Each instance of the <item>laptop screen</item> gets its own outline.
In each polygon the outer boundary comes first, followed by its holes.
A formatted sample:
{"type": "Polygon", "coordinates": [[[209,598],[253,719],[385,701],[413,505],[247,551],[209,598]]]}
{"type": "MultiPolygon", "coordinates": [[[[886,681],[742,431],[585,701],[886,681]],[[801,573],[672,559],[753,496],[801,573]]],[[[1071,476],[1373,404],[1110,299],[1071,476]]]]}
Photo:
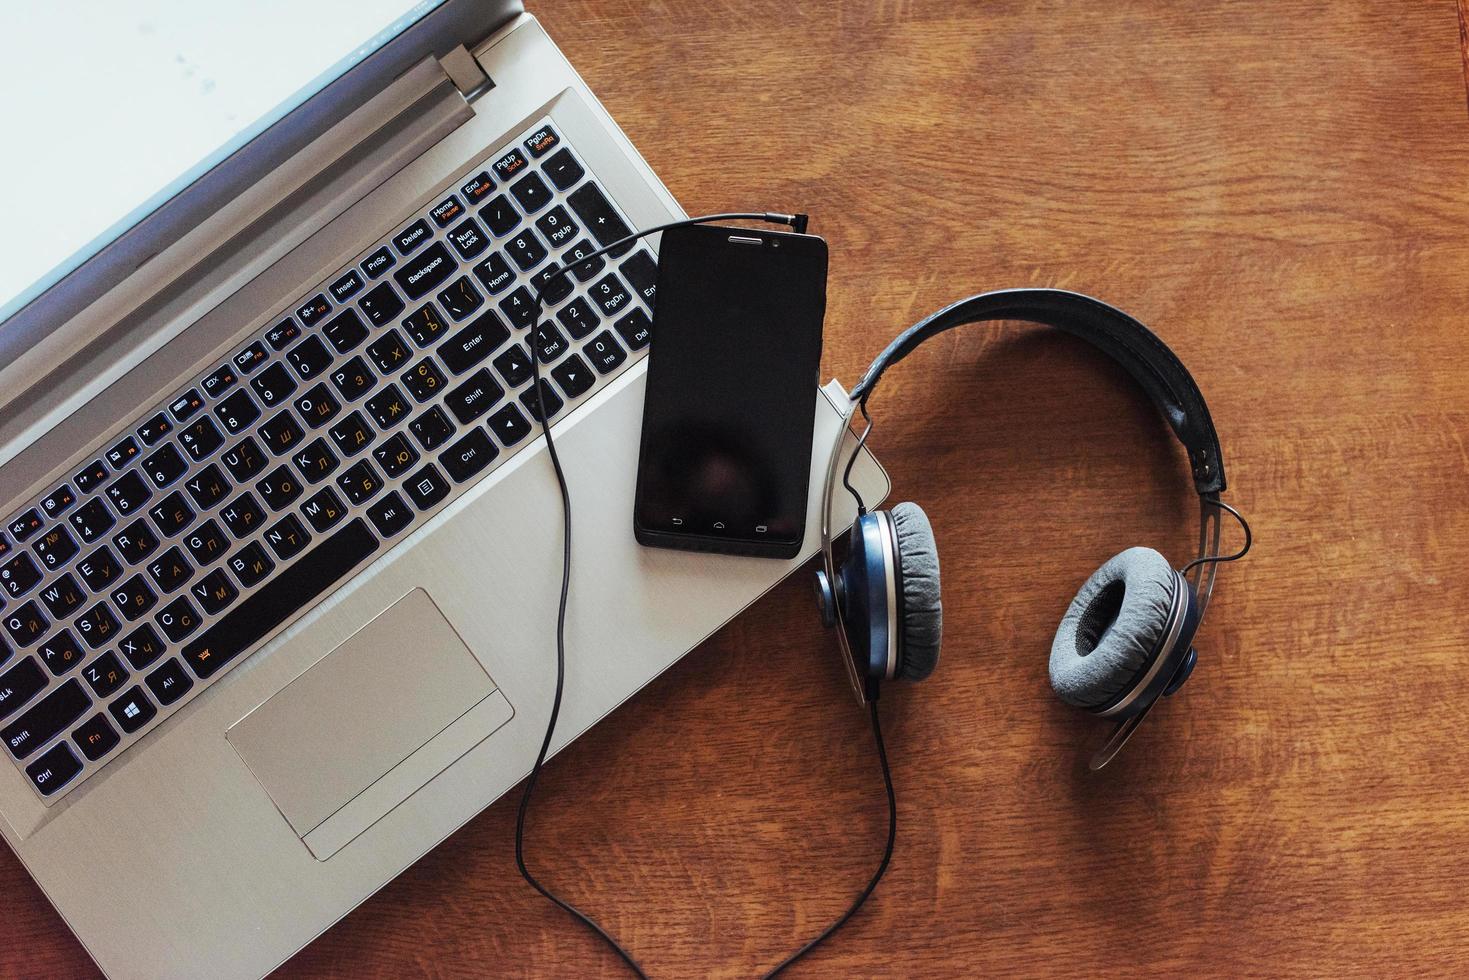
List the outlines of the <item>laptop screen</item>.
{"type": "Polygon", "coordinates": [[[196,0],[75,0],[12,6],[0,42],[0,128],[8,151],[0,155],[0,211],[7,227],[0,237],[0,322],[87,259],[230,154],[444,1],[370,0],[324,4],[287,0],[253,0],[249,3],[201,3],[196,0]]]}

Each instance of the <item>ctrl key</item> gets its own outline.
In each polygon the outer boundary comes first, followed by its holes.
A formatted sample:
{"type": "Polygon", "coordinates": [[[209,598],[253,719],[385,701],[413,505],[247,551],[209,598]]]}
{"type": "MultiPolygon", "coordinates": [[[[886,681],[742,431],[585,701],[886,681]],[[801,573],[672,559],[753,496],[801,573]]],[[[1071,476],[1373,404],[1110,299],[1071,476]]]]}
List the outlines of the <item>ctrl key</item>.
{"type": "Polygon", "coordinates": [[[40,793],[45,796],[51,795],[71,781],[82,770],[82,764],[65,741],[59,743],[26,767],[26,773],[40,793]]]}

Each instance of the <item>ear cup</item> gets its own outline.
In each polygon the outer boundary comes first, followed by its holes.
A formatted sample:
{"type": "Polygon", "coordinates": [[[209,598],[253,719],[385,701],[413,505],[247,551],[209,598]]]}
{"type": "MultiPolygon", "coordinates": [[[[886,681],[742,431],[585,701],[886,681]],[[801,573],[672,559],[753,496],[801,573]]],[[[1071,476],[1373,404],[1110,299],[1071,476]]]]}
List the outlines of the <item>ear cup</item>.
{"type": "Polygon", "coordinates": [[[942,613],[939,559],[930,522],[921,507],[911,502],[897,504],[889,513],[894,526],[900,584],[900,659],[897,676],[910,681],[921,681],[932,673],[939,660],[942,632],[942,613]]]}
{"type": "Polygon", "coordinates": [[[1174,571],[1166,559],[1155,550],[1135,546],[1112,558],[1087,580],[1076,595],[1056,631],[1050,658],[1050,677],[1054,691],[1066,703],[1089,710],[1104,707],[1129,688],[1143,674],[1166,629],[1173,601],[1174,571]]]}

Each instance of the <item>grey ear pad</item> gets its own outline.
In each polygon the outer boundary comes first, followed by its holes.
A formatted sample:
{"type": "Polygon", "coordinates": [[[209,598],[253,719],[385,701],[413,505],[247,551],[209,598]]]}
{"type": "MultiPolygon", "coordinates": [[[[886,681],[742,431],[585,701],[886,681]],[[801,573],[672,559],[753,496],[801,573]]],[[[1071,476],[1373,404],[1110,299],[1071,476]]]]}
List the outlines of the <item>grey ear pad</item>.
{"type": "Polygon", "coordinates": [[[1050,655],[1050,679],[1056,694],[1068,704],[1089,709],[1104,707],[1129,687],[1146,667],[1167,626],[1174,588],[1174,571],[1166,559],[1154,549],[1138,547],[1127,549],[1107,562],[1085,582],[1070,605],[1057,630],[1050,655]]]}
{"type": "Polygon", "coordinates": [[[921,681],[932,673],[939,660],[942,632],[942,613],[939,560],[930,522],[921,507],[911,502],[897,504],[889,513],[895,529],[901,584],[901,657],[898,676],[909,681],[921,681]]]}

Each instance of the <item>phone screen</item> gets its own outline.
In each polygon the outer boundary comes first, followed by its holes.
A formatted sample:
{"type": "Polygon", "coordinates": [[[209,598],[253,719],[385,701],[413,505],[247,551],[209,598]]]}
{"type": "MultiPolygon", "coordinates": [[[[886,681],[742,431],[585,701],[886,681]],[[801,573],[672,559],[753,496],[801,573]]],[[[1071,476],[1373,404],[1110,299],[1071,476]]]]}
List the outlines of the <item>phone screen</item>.
{"type": "Polygon", "coordinates": [[[795,556],[804,537],[827,270],[827,244],[815,236],[691,225],[663,232],[638,474],[634,529],[643,544],[781,557],[795,556]]]}

